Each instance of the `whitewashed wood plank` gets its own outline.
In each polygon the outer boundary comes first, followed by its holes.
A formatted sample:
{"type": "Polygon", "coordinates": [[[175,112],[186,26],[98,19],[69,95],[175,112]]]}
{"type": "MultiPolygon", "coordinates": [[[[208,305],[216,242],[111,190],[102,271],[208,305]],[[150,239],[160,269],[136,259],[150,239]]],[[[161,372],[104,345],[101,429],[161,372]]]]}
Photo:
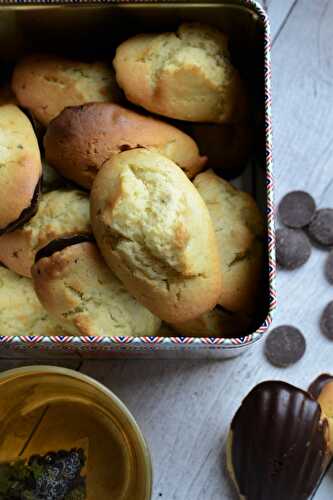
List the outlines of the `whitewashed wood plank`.
{"type": "Polygon", "coordinates": [[[332,497],[333,481],[333,467],[331,466],[320,486],[314,500],[328,500],[332,497]]]}
{"type": "Polygon", "coordinates": [[[298,0],[267,0],[267,9],[271,24],[271,35],[273,44],[282,31],[292,12],[295,7],[298,0]]]}
{"type": "Polygon", "coordinates": [[[270,20],[271,28],[271,35],[273,42],[277,36],[283,28],[289,17],[298,0],[261,0],[257,3],[259,3],[264,7],[268,14],[270,20]]]}
{"type": "Polygon", "coordinates": [[[331,159],[333,154],[333,108],[329,105],[333,96],[333,57],[331,49],[332,39],[331,21],[333,13],[333,3],[326,0],[309,1],[303,0],[298,3],[294,13],[290,18],[283,36],[277,42],[273,50],[273,123],[276,190],[278,200],[287,189],[301,188],[308,189],[316,196],[319,205],[329,204],[333,200],[332,167],[331,159]]]}
{"type": "Polygon", "coordinates": [[[0,359],[0,372],[11,369],[20,367],[36,365],[45,365],[60,366],[71,369],[75,370],[79,369],[81,365],[81,361],[73,359],[67,359],[43,358],[36,357],[31,359],[24,358],[20,358],[4,359],[5,358],[0,359]]]}

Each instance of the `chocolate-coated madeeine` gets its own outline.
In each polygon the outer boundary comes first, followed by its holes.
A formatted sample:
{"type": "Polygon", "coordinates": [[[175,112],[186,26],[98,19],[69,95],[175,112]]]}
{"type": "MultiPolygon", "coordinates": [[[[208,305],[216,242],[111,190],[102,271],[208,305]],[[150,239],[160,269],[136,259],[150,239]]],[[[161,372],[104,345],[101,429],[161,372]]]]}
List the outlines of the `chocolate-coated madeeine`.
{"type": "Polygon", "coordinates": [[[333,455],[333,375],[327,374],[322,374],[313,381],[309,388],[310,394],[317,400],[321,407],[322,411],[325,415],[328,421],[329,425],[329,446],[333,455]]]}
{"type": "Polygon", "coordinates": [[[240,498],[248,500],[307,500],[314,490],[328,463],[330,456],[328,444],[328,421],[322,414],[319,404],[306,392],[286,383],[278,381],[269,381],[257,385],[247,396],[238,410],[232,422],[228,441],[227,460],[229,474],[237,487],[240,498]]]}
{"type": "Polygon", "coordinates": [[[0,235],[13,231],[29,220],[37,212],[40,192],[40,184],[42,173],[42,166],[38,142],[31,124],[26,115],[15,105],[9,102],[0,104],[0,191],[1,195],[0,202],[0,235]]]}
{"type": "Polygon", "coordinates": [[[333,375],[325,373],[326,374],[322,374],[315,379],[311,384],[309,387],[308,391],[313,398],[317,399],[320,395],[326,384],[331,383],[333,383],[333,375]]]}
{"type": "Polygon", "coordinates": [[[4,229],[0,229],[0,236],[4,234],[12,232],[18,229],[31,219],[37,212],[40,199],[41,195],[41,186],[42,182],[41,177],[38,182],[34,191],[32,199],[29,206],[27,208],[23,209],[19,217],[14,221],[8,224],[4,229]]]}
{"type": "Polygon", "coordinates": [[[55,239],[78,234],[91,234],[90,226],[89,207],[89,200],[87,194],[81,191],[70,189],[58,189],[44,194],[41,198],[36,215],[18,229],[0,237],[0,260],[6,267],[23,276],[31,277],[31,268],[34,262],[36,253],[42,248],[55,239]]]}

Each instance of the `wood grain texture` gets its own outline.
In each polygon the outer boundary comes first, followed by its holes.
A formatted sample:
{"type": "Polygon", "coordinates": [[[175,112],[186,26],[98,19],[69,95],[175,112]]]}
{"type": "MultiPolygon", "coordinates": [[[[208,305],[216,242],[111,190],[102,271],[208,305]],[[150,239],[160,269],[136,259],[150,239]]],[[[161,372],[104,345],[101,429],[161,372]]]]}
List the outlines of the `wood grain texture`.
{"type": "Polygon", "coordinates": [[[74,359],[59,359],[59,356],[56,360],[54,357],[38,357],[34,356],[36,357],[32,359],[28,357],[16,358],[8,359],[10,358],[0,358],[0,371],[10,370],[14,368],[23,367],[34,365],[39,365],[59,366],[71,369],[76,370],[80,369],[82,362],[74,359]]]}
{"type": "Polygon", "coordinates": [[[277,37],[283,28],[286,21],[291,14],[298,0],[261,0],[259,3],[264,7],[268,14],[270,20],[271,30],[271,34],[272,42],[274,43],[277,37]]]}
{"type": "MultiPolygon", "coordinates": [[[[106,384],[129,406],[142,428],[151,449],[154,469],[154,487],[153,500],[231,500],[236,498],[224,473],[224,447],[231,419],[242,399],[255,384],[266,379],[281,379],[305,388],[319,373],[326,371],[333,372],[333,343],[325,339],[319,332],[319,318],[324,305],[333,298],[333,288],[324,280],[323,269],[326,253],[315,248],[310,261],[297,272],[278,272],[278,309],[275,315],[274,326],[285,323],[290,323],[300,328],[306,336],[307,350],[303,359],[293,367],[284,370],[271,367],[263,357],[263,344],[259,344],[239,358],[222,362],[218,361],[141,360],[133,361],[84,361],[81,370],[106,384]]],[[[275,41],[273,48],[273,87],[274,153],[277,202],[287,192],[293,189],[304,189],[313,193],[320,207],[333,206],[333,33],[332,29],[333,5],[332,0],[266,0],[271,19],[275,41]]],[[[314,500],[333,500],[333,470],[326,477],[314,500]]],[[[0,360],[0,370],[15,365],[16,361],[0,360]]]]}

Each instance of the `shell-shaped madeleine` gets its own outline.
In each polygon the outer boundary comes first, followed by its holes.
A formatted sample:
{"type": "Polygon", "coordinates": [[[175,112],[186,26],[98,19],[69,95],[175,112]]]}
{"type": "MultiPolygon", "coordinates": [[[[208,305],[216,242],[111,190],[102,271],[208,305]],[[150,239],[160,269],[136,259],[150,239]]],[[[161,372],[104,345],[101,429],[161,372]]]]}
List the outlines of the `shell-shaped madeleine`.
{"type": "Polygon", "coordinates": [[[309,394],[287,383],[276,381],[270,381],[258,385],[249,393],[238,410],[232,422],[228,454],[228,467],[241,497],[247,500],[304,500],[310,497],[327,465],[328,453],[328,424],[326,419],[322,417],[320,406],[309,394]]]}
{"type": "Polygon", "coordinates": [[[327,384],[333,382],[333,375],[328,374],[324,373],[319,376],[313,381],[309,387],[308,391],[313,398],[318,399],[322,391],[327,384]]]}
{"type": "Polygon", "coordinates": [[[323,413],[327,419],[329,427],[329,447],[333,456],[333,375],[328,374],[324,373],[317,377],[312,383],[309,388],[309,392],[318,402],[320,406],[323,413]]]}

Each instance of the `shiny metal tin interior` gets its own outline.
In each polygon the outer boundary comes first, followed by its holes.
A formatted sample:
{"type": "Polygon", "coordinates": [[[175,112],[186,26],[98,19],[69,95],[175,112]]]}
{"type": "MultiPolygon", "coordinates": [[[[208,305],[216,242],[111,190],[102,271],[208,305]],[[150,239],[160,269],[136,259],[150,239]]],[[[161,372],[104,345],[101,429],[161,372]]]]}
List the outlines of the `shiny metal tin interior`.
{"type": "Polygon", "coordinates": [[[0,3],[0,77],[2,81],[8,80],[14,61],[27,52],[53,52],[71,57],[78,57],[90,60],[105,59],[112,62],[115,47],[123,40],[136,33],[153,31],[171,31],[184,21],[198,21],[215,25],[229,35],[232,58],[249,87],[253,102],[253,128],[256,138],[253,156],[246,171],[235,181],[236,185],[254,195],[263,213],[267,214],[267,244],[266,261],[259,312],[254,329],[256,333],[250,332],[240,339],[205,339],[162,338],[144,339],[94,338],[90,340],[78,337],[30,339],[14,338],[8,339],[2,331],[1,343],[25,349],[33,345],[43,345],[44,349],[62,349],[65,343],[68,348],[93,351],[120,351],[126,354],[139,351],[176,350],[200,348],[204,351],[215,349],[221,351],[229,350],[229,355],[241,350],[259,339],[269,324],[275,303],[274,277],[275,271],[273,215],[272,217],[270,94],[269,47],[269,27],[265,13],[251,0],[194,1],[190,2],[180,1],[145,2],[137,1],[76,2],[68,1],[10,1],[0,3]]]}

